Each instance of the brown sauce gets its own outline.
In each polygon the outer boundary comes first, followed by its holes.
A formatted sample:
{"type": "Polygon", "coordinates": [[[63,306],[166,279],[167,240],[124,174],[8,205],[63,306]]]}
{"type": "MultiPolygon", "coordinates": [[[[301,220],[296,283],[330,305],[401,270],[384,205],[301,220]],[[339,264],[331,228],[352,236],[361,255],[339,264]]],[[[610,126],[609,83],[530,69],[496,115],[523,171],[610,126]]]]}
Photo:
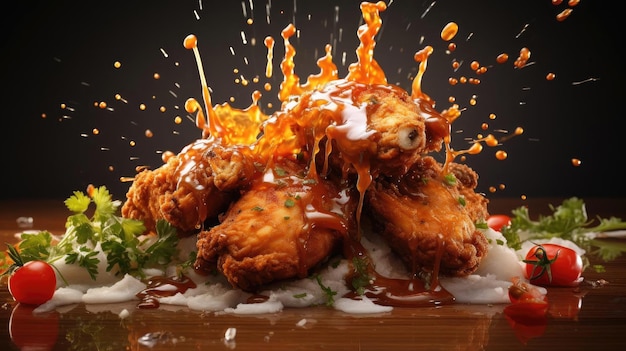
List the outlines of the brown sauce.
{"type": "Polygon", "coordinates": [[[176,295],[178,293],[183,293],[191,288],[195,288],[196,284],[189,278],[183,275],[180,277],[171,277],[159,276],[151,277],[148,281],[147,288],[135,295],[140,299],[140,301],[137,308],[149,309],[158,308],[160,304],[158,299],[162,297],[167,297],[176,295]]]}
{"type": "MultiPolygon", "coordinates": [[[[358,259],[367,262],[367,273],[370,278],[370,283],[363,287],[362,295],[354,289],[343,297],[359,300],[364,295],[378,305],[401,307],[414,307],[435,306],[454,303],[456,298],[439,284],[439,268],[443,251],[443,240],[440,240],[435,260],[435,265],[433,271],[423,277],[415,266],[409,279],[402,279],[385,277],[377,273],[369,262],[366,250],[360,243],[354,240],[345,240],[344,255],[350,260],[358,259]]],[[[360,274],[355,269],[345,280],[350,287],[354,279],[358,279],[360,274]]]]}

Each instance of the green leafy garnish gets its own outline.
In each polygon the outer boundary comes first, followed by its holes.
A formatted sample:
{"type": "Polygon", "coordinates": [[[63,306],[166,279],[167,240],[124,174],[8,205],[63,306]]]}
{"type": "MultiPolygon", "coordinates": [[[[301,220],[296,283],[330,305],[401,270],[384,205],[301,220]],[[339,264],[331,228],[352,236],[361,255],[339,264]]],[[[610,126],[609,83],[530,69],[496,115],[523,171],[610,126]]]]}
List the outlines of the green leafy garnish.
{"type": "Polygon", "coordinates": [[[466,201],[464,197],[463,196],[459,196],[457,200],[461,206],[465,207],[466,205],[466,201]]]}
{"type": "Polygon", "coordinates": [[[511,225],[503,227],[501,231],[507,240],[508,246],[519,251],[524,240],[548,239],[555,237],[572,241],[580,247],[606,261],[614,259],[626,252],[626,245],[622,243],[615,243],[594,239],[587,234],[604,232],[613,230],[626,229],[626,222],[614,217],[607,219],[599,217],[595,220],[589,220],[583,200],[575,197],[563,201],[558,207],[550,206],[552,214],[547,216],[542,215],[536,220],[531,220],[527,206],[512,210],[511,225]]]}
{"type": "Polygon", "coordinates": [[[326,302],[326,306],[332,306],[334,303],[334,297],[337,293],[338,292],[331,289],[331,288],[323,284],[322,281],[321,277],[318,273],[314,278],[315,278],[318,284],[322,290],[326,295],[327,299],[326,302]]]}
{"type": "Polygon", "coordinates": [[[456,185],[457,180],[456,176],[452,173],[449,173],[444,176],[444,181],[446,185],[452,186],[456,185]]]}
{"type": "Polygon", "coordinates": [[[287,175],[287,171],[282,168],[278,167],[277,166],[274,170],[277,176],[283,177],[287,175]]]}
{"type": "Polygon", "coordinates": [[[106,257],[106,272],[113,272],[117,275],[130,274],[143,278],[143,269],[163,267],[171,263],[177,252],[178,236],[175,228],[163,219],[156,222],[156,236],[148,235],[142,242],[139,237],[147,230],[142,221],[126,218],[117,215],[121,201],[114,201],[106,187],[90,187],[87,194],[76,190],[65,202],[66,207],[73,213],[66,219],[66,231],[57,244],[53,243],[54,236],[50,232],[42,231],[34,234],[24,233],[18,245],[23,263],[34,260],[44,260],[51,264],[61,259],[66,263],[77,265],[85,269],[94,281],[100,271],[101,257],[106,257]]]}
{"type": "Polygon", "coordinates": [[[351,280],[351,285],[356,293],[363,296],[366,287],[370,284],[371,278],[369,274],[369,263],[366,257],[354,257],[352,260],[352,264],[354,271],[354,275],[351,280]]]}

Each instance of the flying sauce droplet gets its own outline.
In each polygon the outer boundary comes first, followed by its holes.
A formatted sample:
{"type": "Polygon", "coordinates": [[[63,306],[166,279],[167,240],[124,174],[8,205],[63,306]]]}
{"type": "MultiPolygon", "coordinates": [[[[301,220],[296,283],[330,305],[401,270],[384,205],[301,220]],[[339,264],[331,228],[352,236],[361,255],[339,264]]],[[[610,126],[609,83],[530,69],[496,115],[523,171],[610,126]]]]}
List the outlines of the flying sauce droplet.
{"type": "Polygon", "coordinates": [[[450,41],[451,40],[455,37],[458,32],[458,26],[455,22],[451,22],[444,26],[444,27],[441,32],[441,36],[442,40],[446,41],[450,41]]]}
{"type": "Polygon", "coordinates": [[[507,62],[509,57],[508,54],[504,53],[501,54],[496,57],[496,62],[500,64],[507,62]]]}
{"type": "Polygon", "coordinates": [[[508,155],[505,151],[501,150],[498,150],[495,154],[496,158],[501,161],[506,159],[508,156],[508,155]]]}
{"type": "Polygon", "coordinates": [[[581,160],[576,158],[572,158],[571,161],[572,165],[576,167],[580,166],[582,163],[582,161],[581,160]]]}
{"type": "Polygon", "coordinates": [[[268,36],[264,39],[264,43],[267,49],[267,54],[266,59],[267,59],[265,75],[267,78],[271,78],[273,74],[273,51],[275,42],[273,38],[269,36],[268,36]]]}
{"type": "Polygon", "coordinates": [[[568,18],[571,14],[573,10],[574,9],[569,8],[562,11],[562,12],[556,15],[556,20],[560,22],[562,22],[568,18]]]}
{"type": "Polygon", "coordinates": [[[514,65],[517,68],[523,68],[526,64],[530,58],[531,54],[530,50],[528,48],[524,47],[520,49],[520,53],[518,58],[515,60],[514,65]]]}

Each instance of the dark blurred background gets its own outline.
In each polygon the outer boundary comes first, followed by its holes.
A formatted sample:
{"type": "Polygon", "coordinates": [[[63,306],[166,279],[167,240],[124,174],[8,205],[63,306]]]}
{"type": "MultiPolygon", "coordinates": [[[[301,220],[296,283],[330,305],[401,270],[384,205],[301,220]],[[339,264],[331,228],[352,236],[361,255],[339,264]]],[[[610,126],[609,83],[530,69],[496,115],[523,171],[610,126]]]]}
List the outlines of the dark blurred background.
{"type": "MultiPolygon", "coordinates": [[[[300,32],[291,42],[296,48],[296,72],[304,83],[308,74],[317,73],[316,59],[324,55],[324,44],[332,43],[334,60],[343,78],[355,57],[357,27],[362,23],[358,1],[183,1],[33,1],[5,4],[2,14],[0,81],[3,87],[1,141],[3,156],[1,198],[66,198],[75,190],[84,190],[88,184],[105,185],[121,200],[130,184],[119,180],[133,175],[137,166],[159,167],[163,150],[177,151],[201,135],[183,108],[187,97],[201,98],[200,81],[192,52],[182,47],[183,38],[192,33],[198,36],[201,57],[214,104],[230,101],[237,108],[249,107],[253,89],[264,91],[261,103],[269,114],[268,102],[278,106],[276,95],[282,76],[278,67],[284,52],[280,31],[292,21],[300,32]],[[273,78],[265,79],[266,50],[262,41],[268,34],[276,38],[273,78]],[[275,89],[265,93],[263,83],[270,82],[275,89]],[[234,81],[242,77],[249,80],[247,87],[234,81]],[[94,106],[105,101],[107,109],[94,106]],[[183,123],[174,123],[178,115],[183,123]]],[[[478,134],[503,136],[521,126],[525,132],[496,147],[486,147],[481,154],[468,156],[466,162],[480,174],[479,190],[491,197],[626,197],[626,188],[619,172],[622,151],[624,74],[620,47],[623,41],[619,11],[607,2],[583,1],[572,7],[565,1],[557,6],[549,0],[521,1],[486,0],[482,1],[418,1],[394,0],[382,14],[383,22],[374,55],[387,74],[388,80],[409,90],[417,68],[412,55],[427,44],[435,48],[421,86],[441,110],[449,107],[448,97],[453,96],[464,111],[453,125],[453,148],[465,149],[478,134]],[[447,43],[439,37],[442,28],[451,20],[459,24],[455,51],[447,53],[447,43]],[[531,49],[530,65],[522,69],[512,68],[522,46],[531,49]],[[448,85],[448,77],[479,77],[481,84],[448,85]],[[469,67],[474,59],[489,70],[478,76],[469,67]],[[509,62],[497,65],[496,56],[508,52],[509,62]],[[571,8],[569,18],[559,22],[556,15],[571,8]],[[495,151],[507,151],[506,160],[496,160],[495,151]],[[463,63],[456,72],[452,67],[453,59],[463,63]],[[548,73],[557,74],[554,80],[545,79],[548,73]],[[574,157],[583,163],[573,166],[574,157]],[[474,95],[478,104],[469,104],[474,95]]]]}

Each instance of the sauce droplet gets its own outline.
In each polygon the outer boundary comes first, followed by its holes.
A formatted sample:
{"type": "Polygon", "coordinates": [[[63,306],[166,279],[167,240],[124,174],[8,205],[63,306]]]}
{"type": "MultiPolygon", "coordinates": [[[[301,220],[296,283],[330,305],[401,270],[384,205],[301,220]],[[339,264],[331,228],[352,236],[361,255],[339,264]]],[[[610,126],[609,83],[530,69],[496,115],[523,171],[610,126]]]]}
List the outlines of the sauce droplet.
{"type": "Polygon", "coordinates": [[[505,151],[501,150],[498,150],[495,155],[497,159],[501,161],[506,159],[508,156],[508,155],[505,151]]]}
{"type": "Polygon", "coordinates": [[[447,41],[449,41],[453,39],[456,35],[458,31],[458,26],[455,22],[451,22],[444,26],[444,27],[441,32],[441,36],[442,40],[447,41]]]}

